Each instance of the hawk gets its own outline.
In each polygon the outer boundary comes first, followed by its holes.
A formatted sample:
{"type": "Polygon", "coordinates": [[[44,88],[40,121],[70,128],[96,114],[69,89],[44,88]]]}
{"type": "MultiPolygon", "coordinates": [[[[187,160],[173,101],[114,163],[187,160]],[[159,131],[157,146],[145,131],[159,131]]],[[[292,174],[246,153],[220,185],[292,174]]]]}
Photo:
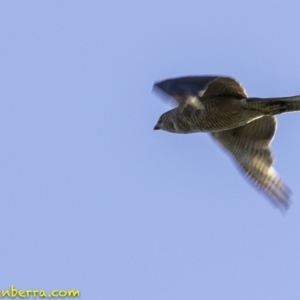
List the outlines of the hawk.
{"type": "Polygon", "coordinates": [[[169,132],[182,133],[209,132],[216,141],[231,154],[238,166],[252,182],[259,189],[280,209],[285,210],[289,207],[291,194],[290,190],[280,178],[273,167],[274,161],[270,146],[276,131],[276,114],[300,111],[300,96],[273,98],[248,98],[245,90],[239,82],[232,78],[219,76],[192,76],[169,79],[155,83],[154,88],[158,89],[176,100],[178,107],[162,114],[154,128],[156,130],[161,129],[169,132]]]}

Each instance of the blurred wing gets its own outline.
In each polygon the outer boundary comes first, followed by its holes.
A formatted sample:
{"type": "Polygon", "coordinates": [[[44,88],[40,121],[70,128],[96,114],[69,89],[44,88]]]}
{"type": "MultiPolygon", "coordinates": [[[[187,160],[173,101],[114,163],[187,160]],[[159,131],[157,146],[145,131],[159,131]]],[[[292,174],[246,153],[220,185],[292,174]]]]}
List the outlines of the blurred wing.
{"type": "Polygon", "coordinates": [[[262,190],[275,205],[282,209],[287,209],[290,204],[290,191],[281,180],[278,176],[273,166],[274,161],[270,149],[270,144],[274,136],[276,129],[276,119],[272,116],[265,116],[241,127],[224,131],[212,133],[213,137],[224,147],[231,153],[240,167],[249,179],[261,190],[262,190]]]}
{"type": "Polygon", "coordinates": [[[233,79],[228,77],[214,76],[193,76],[191,77],[184,77],[169,79],[155,83],[154,88],[164,92],[166,94],[174,98],[179,105],[185,105],[189,104],[199,109],[197,102],[201,102],[201,98],[209,98],[217,96],[231,96],[242,99],[248,97],[243,87],[237,81],[233,79]]]}
{"type": "MultiPolygon", "coordinates": [[[[179,105],[186,105],[186,102],[192,100],[190,99],[195,99],[200,102],[199,99],[197,99],[198,95],[202,95],[206,89],[208,84],[213,81],[219,78],[219,76],[198,76],[194,77],[184,77],[169,79],[155,83],[153,88],[161,91],[175,99],[179,105]]],[[[195,104],[197,102],[194,100],[195,104]]]]}

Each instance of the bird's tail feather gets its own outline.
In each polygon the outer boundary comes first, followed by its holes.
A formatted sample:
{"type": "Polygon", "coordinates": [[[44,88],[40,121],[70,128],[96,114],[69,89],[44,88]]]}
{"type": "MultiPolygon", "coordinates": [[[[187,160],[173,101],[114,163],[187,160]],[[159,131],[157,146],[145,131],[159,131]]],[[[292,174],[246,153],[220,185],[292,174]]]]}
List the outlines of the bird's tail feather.
{"type": "Polygon", "coordinates": [[[296,95],[298,96],[287,97],[277,98],[249,98],[247,99],[247,103],[250,107],[251,109],[255,109],[260,110],[267,114],[274,115],[282,113],[284,113],[300,111],[300,95],[296,95]]]}

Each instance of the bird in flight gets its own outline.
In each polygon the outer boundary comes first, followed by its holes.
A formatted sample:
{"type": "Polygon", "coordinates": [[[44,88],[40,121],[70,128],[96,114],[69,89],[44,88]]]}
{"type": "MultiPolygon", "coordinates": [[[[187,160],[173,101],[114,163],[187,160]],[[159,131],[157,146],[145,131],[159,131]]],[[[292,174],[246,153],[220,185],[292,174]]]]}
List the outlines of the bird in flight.
{"type": "Polygon", "coordinates": [[[239,82],[232,78],[219,76],[192,76],[169,79],[155,83],[154,88],[159,90],[176,100],[178,107],[162,114],[154,128],[176,133],[209,132],[214,139],[230,153],[239,167],[254,184],[259,189],[280,209],[285,210],[290,206],[291,191],[279,177],[273,166],[274,162],[270,147],[276,131],[276,114],[300,111],[300,96],[273,98],[248,98],[245,90],[239,82]]]}

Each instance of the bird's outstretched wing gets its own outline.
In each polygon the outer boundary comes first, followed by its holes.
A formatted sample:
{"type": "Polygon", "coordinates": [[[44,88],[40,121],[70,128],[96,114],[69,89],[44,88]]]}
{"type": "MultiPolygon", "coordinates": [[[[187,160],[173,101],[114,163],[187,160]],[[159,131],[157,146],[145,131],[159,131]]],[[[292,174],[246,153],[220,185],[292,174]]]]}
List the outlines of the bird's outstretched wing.
{"type": "Polygon", "coordinates": [[[246,176],[261,190],[262,190],[275,205],[282,209],[287,209],[290,204],[290,190],[281,180],[273,167],[274,160],[271,153],[270,144],[274,136],[276,129],[276,119],[272,116],[265,116],[256,120],[255,120],[244,126],[229,130],[211,133],[216,140],[231,153],[246,176]]]}
{"type": "Polygon", "coordinates": [[[247,97],[246,91],[243,87],[239,82],[232,78],[226,77],[219,77],[208,84],[205,91],[203,92],[202,97],[203,98],[207,98],[219,96],[229,96],[242,99],[247,97]]]}
{"type": "Polygon", "coordinates": [[[247,94],[241,84],[234,79],[229,77],[215,76],[191,76],[189,77],[181,77],[177,78],[169,79],[155,83],[153,87],[159,89],[168,95],[174,98],[179,105],[186,105],[186,102],[193,100],[193,104],[195,104],[195,96],[200,103],[201,98],[209,98],[219,96],[232,96],[236,98],[247,98],[247,94]]]}

